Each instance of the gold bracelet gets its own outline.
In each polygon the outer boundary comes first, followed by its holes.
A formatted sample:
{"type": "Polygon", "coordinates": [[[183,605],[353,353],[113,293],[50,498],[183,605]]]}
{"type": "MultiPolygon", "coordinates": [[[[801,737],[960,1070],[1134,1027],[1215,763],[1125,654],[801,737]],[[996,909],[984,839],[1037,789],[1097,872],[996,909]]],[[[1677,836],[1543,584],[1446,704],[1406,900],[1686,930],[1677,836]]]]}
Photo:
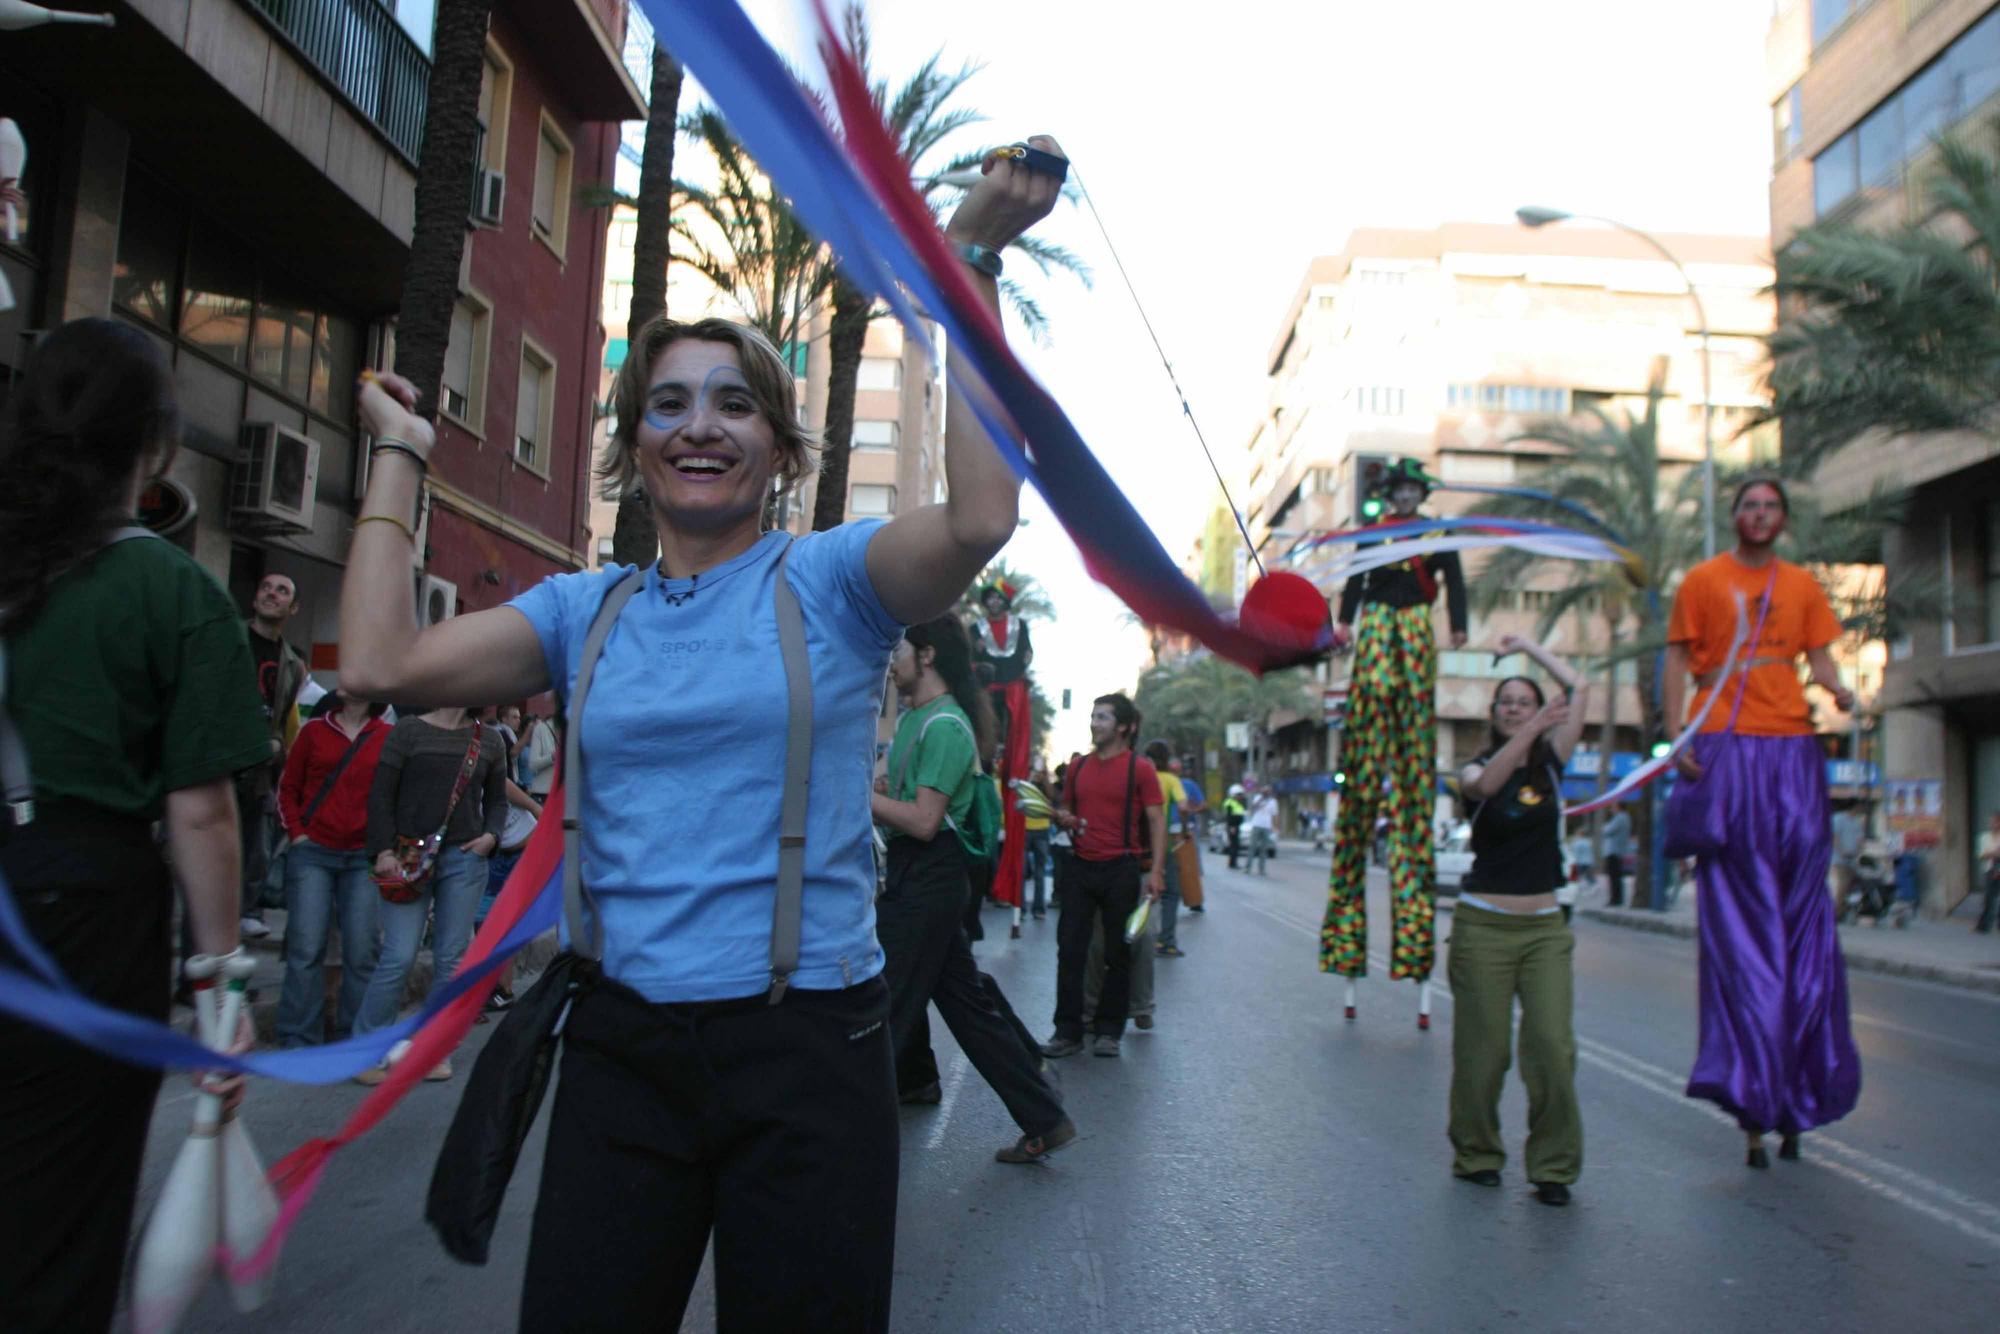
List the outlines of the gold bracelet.
{"type": "Polygon", "coordinates": [[[416,539],[415,532],[411,526],[395,516],[384,514],[361,516],[355,521],[354,528],[356,532],[366,522],[384,522],[392,524],[405,534],[414,546],[416,539]]]}

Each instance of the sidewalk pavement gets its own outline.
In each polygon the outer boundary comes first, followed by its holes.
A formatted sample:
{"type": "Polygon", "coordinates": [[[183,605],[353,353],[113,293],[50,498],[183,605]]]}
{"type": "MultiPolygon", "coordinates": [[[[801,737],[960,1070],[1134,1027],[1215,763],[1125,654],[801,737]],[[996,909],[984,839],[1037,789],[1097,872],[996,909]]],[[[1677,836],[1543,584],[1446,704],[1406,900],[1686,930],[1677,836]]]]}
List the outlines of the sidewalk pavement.
{"type": "MultiPolygon", "coordinates": [[[[1972,928],[1972,916],[1962,913],[1944,920],[1910,919],[1904,927],[1866,922],[1838,927],[1842,951],[1849,969],[1917,979],[2000,995],[2000,933],[1978,934],[1972,928]]],[[[1690,885],[1667,911],[1589,905],[1590,891],[1576,909],[1579,916],[1614,925],[1682,937],[1695,936],[1698,893],[1690,885]]]]}
{"type": "MultiPolygon", "coordinates": [[[[1972,928],[1977,909],[1976,900],[1966,900],[1957,915],[1943,920],[1910,919],[1904,927],[1863,923],[1838,927],[1843,956],[1851,970],[1905,977],[2000,995],[2000,932],[1979,935],[1972,928]]],[[[1689,885],[1666,912],[1602,905],[1606,889],[1586,890],[1575,908],[1577,916],[1606,924],[1686,938],[1696,936],[1697,892],[1689,885]]],[[[1289,858],[1330,858],[1326,849],[1315,851],[1310,840],[1281,839],[1282,850],[1289,858]]],[[[1441,891],[1437,905],[1440,911],[1452,911],[1456,896],[1441,891]]]]}

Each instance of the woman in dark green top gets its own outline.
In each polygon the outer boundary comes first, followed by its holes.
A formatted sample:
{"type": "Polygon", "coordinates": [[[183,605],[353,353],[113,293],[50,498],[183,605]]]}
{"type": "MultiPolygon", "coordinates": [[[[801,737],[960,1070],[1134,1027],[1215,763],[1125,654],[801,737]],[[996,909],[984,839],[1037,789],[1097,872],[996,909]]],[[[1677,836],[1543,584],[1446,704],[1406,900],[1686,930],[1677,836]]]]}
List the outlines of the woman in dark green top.
{"type": "MultiPolygon", "coordinates": [[[[0,444],[0,627],[6,653],[5,711],[19,733],[32,779],[32,800],[0,811],[0,866],[28,928],[77,988],[101,1002],[160,1021],[169,1014],[171,885],[153,825],[158,821],[185,893],[195,949],[220,956],[237,948],[239,850],[232,774],[271,757],[243,624],[222,588],[190,557],[165,540],[125,540],[143,486],[171,462],[180,422],[169,370],[149,338],[112,320],[82,320],[55,330],[33,351],[14,390],[0,444]]],[[[0,1330],[105,1329],[111,1320],[159,1073],[102,1058],[37,1029],[0,1018],[0,1305],[0,1330]]]]}

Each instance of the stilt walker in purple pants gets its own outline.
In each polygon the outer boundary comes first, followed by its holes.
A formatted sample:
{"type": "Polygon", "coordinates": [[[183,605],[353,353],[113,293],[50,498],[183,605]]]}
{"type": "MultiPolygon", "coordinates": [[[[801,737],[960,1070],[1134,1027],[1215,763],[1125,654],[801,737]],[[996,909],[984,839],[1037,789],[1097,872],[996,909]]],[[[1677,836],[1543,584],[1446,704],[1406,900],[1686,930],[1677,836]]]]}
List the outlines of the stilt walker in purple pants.
{"type": "Polygon", "coordinates": [[[1797,1158],[1800,1133],[1843,1117],[1859,1098],[1860,1062],[1851,1036],[1846,980],[1826,878],[1832,851],[1824,765],[1795,661],[1804,653],[1814,679],[1845,712],[1854,706],[1828,650],[1841,628],[1818,584],[1804,568],[1778,560],[1773,548],[1787,517],[1786,495],[1775,481],[1751,480],[1739,489],[1732,509],[1739,546],[1690,570],[1678,591],[1669,627],[1664,699],[1669,730],[1679,731],[1689,676],[1698,688],[1690,710],[1698,712],[1709,692],[1723,691],[1700,733],[1679,758],[1678,790],[1668,808],[1670,839],[1705,843],[1711,850],[1697,855],[1700,1046],[1686,1092],[1731,1112],[1747,1135],[1749,1167],[1768,1167],[1762,1134],[1780,1132],[1780,1158],[1797,1158]],[[1727,676],[1722,672],[1740,615],[1758,628],[1727,676]]]}

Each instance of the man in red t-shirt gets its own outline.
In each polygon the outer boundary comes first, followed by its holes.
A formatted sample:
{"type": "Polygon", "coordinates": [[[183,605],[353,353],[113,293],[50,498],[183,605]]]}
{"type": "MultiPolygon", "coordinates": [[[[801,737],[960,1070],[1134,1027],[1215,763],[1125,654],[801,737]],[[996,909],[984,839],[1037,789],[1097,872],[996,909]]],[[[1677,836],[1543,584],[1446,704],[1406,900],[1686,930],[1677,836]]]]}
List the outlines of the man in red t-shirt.
{"type": "Polygon", "coordinates": [[[1106,944],[1106,975],[1093,1021],[1096,1056],[1118,1057],[1131,992],[1131,950],[1122,947],[1126,919],[1136,906],[1141,889],[1156,902],[1164,889],[1165,811],[1155,766],[1131,750],[1141,717],[1129,698],[1119,693],[1096,698],[1091,715],[1092,753],[1070,767],[1056,821],[1072,835],[1074,846],[1068,875],[1062,888],[1055,1035],[1041,1048],[1048,1057],[1068,1056],[1083,1050],[1083,982],[1093,929],[1101,924],[1106,944]]]}

